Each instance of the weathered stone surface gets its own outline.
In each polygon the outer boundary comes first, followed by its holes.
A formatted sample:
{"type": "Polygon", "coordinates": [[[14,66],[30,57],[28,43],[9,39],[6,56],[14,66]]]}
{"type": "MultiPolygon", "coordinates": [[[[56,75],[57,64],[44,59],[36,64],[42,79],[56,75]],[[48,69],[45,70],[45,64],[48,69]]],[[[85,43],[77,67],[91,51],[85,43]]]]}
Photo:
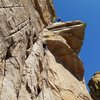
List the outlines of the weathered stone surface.
{"type": "MultiPolygon", "coordinates": [[[[60,63],[68,70],[77,78],[80,80],[83,80],[84,73],[84,69],[83,64],[80,59],[72,48],[68,45],[67,40],[65,40],[63,36],[56,34],[52,31],[46,30],[44,30],[44,41],[46,41],[47,45],[48,48],[55,57],[56,61],[59,63],[60,63]]],[[[65,33],[66,35],[65,31],[63,34],[65,33]]],[[[62,31],[63,33],[63,28],[62,31]]],[[[55,30],[56,32],[56,29],[55,30]]]]}
{"type": "Polygon", "coordinates": [[[77,78],[73,77],[73,75],[67,70],[63,67],[63,65],[57,62],[56,61],[56,60],[52,54],[48,51],[47,50],[47,55],[49,68],[48,75],[48,82],[54,94],[56,95],[54,100],[92,100],[89,95],[86,89],[84,81],[79,81],[77,78]]]}
{"type": "Polygon", "coordinates": [[[84,33],[86,25],[86,24],[80,21],[70,21],[68,22],[64,23],[66,22],[55,23],[50,26],[46,27],[49,29],[47,30],[52,30],[55,34],[59,34],[61,36],[67,41],[68,45],[70,45],[70,46],[73,50],[74,52],[78,54],[80,50],[83,43],[84,37],[84,33]]]}
{"type": "Polygon", "coordinates": [[[89,82],[88,85],[90,89],[90,93],[93,99],[94,100],[100,100],[100,72],[95,73],[94,75],[89,82]]]}
{"type": "Polygon", "coordinates": [[[52,23],[52,22],[55,17],[55,12],[53,8],[52,1],[53,0],[0,0],[0,100],[92,100],[88,93],[83,79],[84,71],[83,65],[79,57],[78,56],[84,37],[84,25],[82,22],[78,21],[71,22],[65,23],[52,23]]]}

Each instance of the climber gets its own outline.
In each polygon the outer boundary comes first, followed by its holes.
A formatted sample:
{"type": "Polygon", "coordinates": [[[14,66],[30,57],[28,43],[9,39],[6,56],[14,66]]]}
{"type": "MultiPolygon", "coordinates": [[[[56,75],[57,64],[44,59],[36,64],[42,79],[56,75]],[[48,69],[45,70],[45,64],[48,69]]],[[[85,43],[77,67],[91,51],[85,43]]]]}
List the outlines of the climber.
{"type": "Polygon", "coordinates": [[[43,42],[43,48],[46,49],[47,49],[47,44],[44,40],[43,42]]]}
{"type": "Polygon", "coordinates": [[[59,17],[55,20],[58,22],[63,22],[63,20],[59,17]]]}

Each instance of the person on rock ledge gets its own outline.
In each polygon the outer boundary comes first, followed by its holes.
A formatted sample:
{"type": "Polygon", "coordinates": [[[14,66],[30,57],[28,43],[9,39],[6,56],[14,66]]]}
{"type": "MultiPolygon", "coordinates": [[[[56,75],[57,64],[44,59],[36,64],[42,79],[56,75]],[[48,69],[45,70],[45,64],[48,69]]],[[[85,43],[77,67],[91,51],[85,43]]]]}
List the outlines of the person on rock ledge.
{"type": "Polygon", "coordinates": [[[65,22],[59,17],[55,20],[58,22],[65,22]]]}
{"type": "Polygon", "coordinates": [[[57,17],[54,22],[65,22],[59,17],[57,17]]]}

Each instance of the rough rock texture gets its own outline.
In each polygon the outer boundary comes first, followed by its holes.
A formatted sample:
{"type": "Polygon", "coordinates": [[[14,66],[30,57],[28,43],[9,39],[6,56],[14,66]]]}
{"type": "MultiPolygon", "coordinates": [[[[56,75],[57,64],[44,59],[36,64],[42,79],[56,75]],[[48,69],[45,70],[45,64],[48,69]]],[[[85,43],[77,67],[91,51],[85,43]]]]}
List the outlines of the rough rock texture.
{"type": "Polygon", "coordinates": [[[94,99],[92,100],[100,100],[100,72],[98,72],[95,74],[94,75],[91,79],[88,84],[89,85],[91,97],[94,99]]]}
{"type": "Polygon", "coordinates": [[[66,22],[52,23],[52,22],[55,17],[55,13],[52,4],[52,0],[0,0],[0,100],[92,100],[87,91],[84,81],[83,76],[84,78],[84,68],[81,60],[78,56],[78,54],[81,48],[84,37],[84,33],[85,25],[84,23],[80,21],[66,22]]]}
{"type": "Polygon", "coordinates": [[[84,34],[85,24],[79,21],[75,21],[73,22],[61,23],[57,23],[52,25],[46,28],[50,31],[45,31],[44,33],[44,37],[46,37],[45,40],[47,43],[48,48],[55,57],[57,61],[57,62],[61,63],[64,67],[74,74],[74,76],[78,78],[80,80],[84,79],[83,78],[84,72],[84,68],[82,63],[80,59],[77,54],[79,52],[83,42],[84,34]]]}

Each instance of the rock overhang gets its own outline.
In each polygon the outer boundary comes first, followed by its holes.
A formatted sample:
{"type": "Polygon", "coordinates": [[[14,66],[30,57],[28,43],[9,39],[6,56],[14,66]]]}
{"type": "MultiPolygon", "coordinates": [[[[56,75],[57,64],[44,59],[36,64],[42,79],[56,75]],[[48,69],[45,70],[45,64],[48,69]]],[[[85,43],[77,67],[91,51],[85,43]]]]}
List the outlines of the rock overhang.
{"type": "Polygon", "coordinates": [[[74,52],[78,54],[79,53],[82,46],[85,34],[85,31],[86,23],[82,23],[84,22],[78,20],[74,21],[64,22],[53,23],[53,24],[48,26],[47,29],[52,31],[56,34],[58,34],[63,37],[74,51],[74,52]]]}
{"type": "Polygon", "coordinates": [[[77,79],[82,80],[83,80],[84,74],[84,67],[82,62],[78,55],[79,52],[83,43],[84,37],[85,25],[86,24],[80,21],[71,21],[69,22],[63,22],[53,23],[50,25],[45,29],[44,29],[43,33],[44,41],[48,42],[47,43],[47,46],[48,48],[54,56],[55,57],[57,62],[60,63],[76,77],[77,79]]]}

